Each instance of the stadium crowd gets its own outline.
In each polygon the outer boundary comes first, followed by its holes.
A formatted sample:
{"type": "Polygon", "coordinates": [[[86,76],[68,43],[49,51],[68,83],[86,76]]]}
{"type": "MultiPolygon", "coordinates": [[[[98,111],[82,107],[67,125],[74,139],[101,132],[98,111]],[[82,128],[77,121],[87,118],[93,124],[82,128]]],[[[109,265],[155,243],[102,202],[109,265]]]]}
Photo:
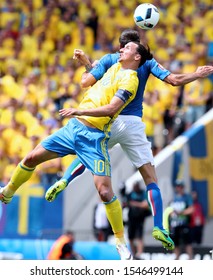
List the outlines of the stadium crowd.
{"type": "MultiPolygon", "coordinates": [[[[84,92],[80,85],[81,76],[85,69],[72,58],[74,49],[78,48],[84,50],[92,61],[99,59],[103,54],[116,51],[118,47],[118,41],[121,31],[128,28],[136,29],[133,18],[133,11],[142,1],[114,0],[101,0],[97,6],[97,0],[5,0],[0,2],[0,161],[0,181],[2,185],[7,182],[17,163],[45,137],[63,125],[68,120],[59,118],[58,109],[78,106],[84,92]]],[[[213,40],[212,24],[213,20],[213,5],[211,0],[198,0],[194,1],[184,0],[152,0],[148,1],[157,6],[160,12],[160,20],[157,26],[152,30],[146,31],[137,29],[140,33],[143,43],[149,45],[154,57],[168,69],[174,73],[194,71],[198,66],[213,62],[213,58],[208,55],[208,47],[213,40]]],[[[202,106],[203,110],[199,109],[198,116],[212,107],[213,82],[210,78],[194,82],[184,87],[173,87],[150,76],[147,86],[144,103],[144,113],[143,120],[146,124],[147,135],[153,144],[153,152],[157,153],[196,120],[190,112],[195,107],[202,106]]],[[[37,184],[49,176],[56,180],[67,167],[71,161],[68,156],[63,159],[53,160],[38,167],[28,184],[37,184]]],[[[46,188],[53,183],[49,182],[44,184],[46,188]]]]}

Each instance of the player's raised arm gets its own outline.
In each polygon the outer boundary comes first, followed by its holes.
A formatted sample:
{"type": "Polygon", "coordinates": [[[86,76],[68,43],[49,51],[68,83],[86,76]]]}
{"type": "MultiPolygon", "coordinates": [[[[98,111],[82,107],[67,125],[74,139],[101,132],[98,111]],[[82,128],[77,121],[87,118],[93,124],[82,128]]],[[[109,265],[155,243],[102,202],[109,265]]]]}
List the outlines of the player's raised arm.
{"type": "Polygon", "coordinates": [[[78,60],[81,64],[85,66],[86,71],[82,74],[81,82],[81,86],[84,88],[91,86],[96,83],[96,80],[93,75],[88,72],[93,68],[93,67],[96,62],[93,64],[91,63],[89,59],[86,55],[83,50],[79,49],[75,49],[74,52],[73,59],[74,59],[78,60]]]}

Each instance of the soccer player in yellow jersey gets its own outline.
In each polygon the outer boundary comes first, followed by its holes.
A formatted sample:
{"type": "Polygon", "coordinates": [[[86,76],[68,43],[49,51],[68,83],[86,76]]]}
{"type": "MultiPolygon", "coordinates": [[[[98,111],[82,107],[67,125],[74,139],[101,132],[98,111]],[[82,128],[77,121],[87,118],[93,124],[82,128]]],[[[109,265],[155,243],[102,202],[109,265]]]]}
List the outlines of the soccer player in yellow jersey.
{"type": "Polygon", "coordinates": [[[120,51],[120,55],[119,62],[113,65],[97,83],[87,91],[84,98],[80,104],[79,108],[63,109],[59,111],[60,115],[64,117],[73,116],[66,125],[45,139],[32,151],[26,156],[16,168],[9,182],[4,188],[0,188],[0,200],[4,203],[9,203],[17,189],[30,178],[37,165],[52,159],[65,156],[69,154],[76,154],[84,165],[91,171],[94,176],[94,182],[101,199],[105,205],[107,216],[115,236],[117,249],[121,259],[132,259],[132,256],[127,247],[124,237],[124,230],[121,205],[113,191],[111,183],[111,168],[107,145],[110,135],[110,128],[112,123],[124,107],[133,100],[136,94],[138,86],[137,68],[143,64],[148,59],[152,58],[151,52],[138,42],[130,42],[123,47],[120,51]]]}

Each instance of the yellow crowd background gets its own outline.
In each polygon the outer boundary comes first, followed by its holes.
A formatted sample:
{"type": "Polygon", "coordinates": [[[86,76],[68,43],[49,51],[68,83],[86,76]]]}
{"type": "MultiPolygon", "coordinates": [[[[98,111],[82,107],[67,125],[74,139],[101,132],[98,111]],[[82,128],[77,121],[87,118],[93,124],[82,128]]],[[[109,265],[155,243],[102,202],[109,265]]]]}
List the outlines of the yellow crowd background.
{"type": "MultiPolygon", "coordinates": [[[[21,159],[45,137],[67,122],[59,117],[58,110],[63,107],[78,106],[84,92],[80,85],[80,81],[84,68],[72,59],[74,49],[79,48],[84,50],[92,61],[99,59],[104,54],[118,50],[118,39],[122,30],[129,28],[137,29],[140,33],[142,43],[149,45],[154,56],[164,67],[176,73],[193,71],[200,65],[213,62],[208,56],[208,44],[213,41],[213,7],[212,0],[197,0],[193,1],[185,0],[164,0],[148,1],[158,7],[160,14],[159,24],[152,30],[145,31],[136,27],[133,18],[134,7],[144,2],[133,0],[71,0],[21,0],[0,1],[0,161],[0,182],[5,185],[9,179],[14,168],[21,159]]],[[[154,137],[158,150],[162,149],[165,145],[162,133],[164,129],[163,116],[165,110],[177,111],[178,88],[174,88],[150,76],[146,89],[144,101],[144,114],[143,119],[146,124],[147,136],[154,137]]],[[[39,183],[41,174],[54,174],[63,172],[71,161],[72,157],[68,157],[63,159],[53,160],[38,167],[29,183],[34,184],[39,183]]],[[[199,101],[204,104],[212,94],[212,84],[209,79],[205,79],[202,89],[202,94],[207,97],[199,101]]],[[[198,92],[199,84],[194,88],[194,99],[198,98],[198,92]]]]}

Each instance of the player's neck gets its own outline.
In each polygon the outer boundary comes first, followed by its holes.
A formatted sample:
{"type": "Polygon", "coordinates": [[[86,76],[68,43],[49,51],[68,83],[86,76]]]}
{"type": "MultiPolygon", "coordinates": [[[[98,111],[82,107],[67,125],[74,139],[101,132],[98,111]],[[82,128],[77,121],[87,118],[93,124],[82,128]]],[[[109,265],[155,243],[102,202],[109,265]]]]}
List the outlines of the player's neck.
{"type": "Polygon", "coordinates": [[[121,64],[121,67],[123,70],[128,69],[135,70],[135,72],[138,68],[138,63],[134,62],[130,63],[131,62],[125,63],[125,62],[124,60],[121,64]]]}

